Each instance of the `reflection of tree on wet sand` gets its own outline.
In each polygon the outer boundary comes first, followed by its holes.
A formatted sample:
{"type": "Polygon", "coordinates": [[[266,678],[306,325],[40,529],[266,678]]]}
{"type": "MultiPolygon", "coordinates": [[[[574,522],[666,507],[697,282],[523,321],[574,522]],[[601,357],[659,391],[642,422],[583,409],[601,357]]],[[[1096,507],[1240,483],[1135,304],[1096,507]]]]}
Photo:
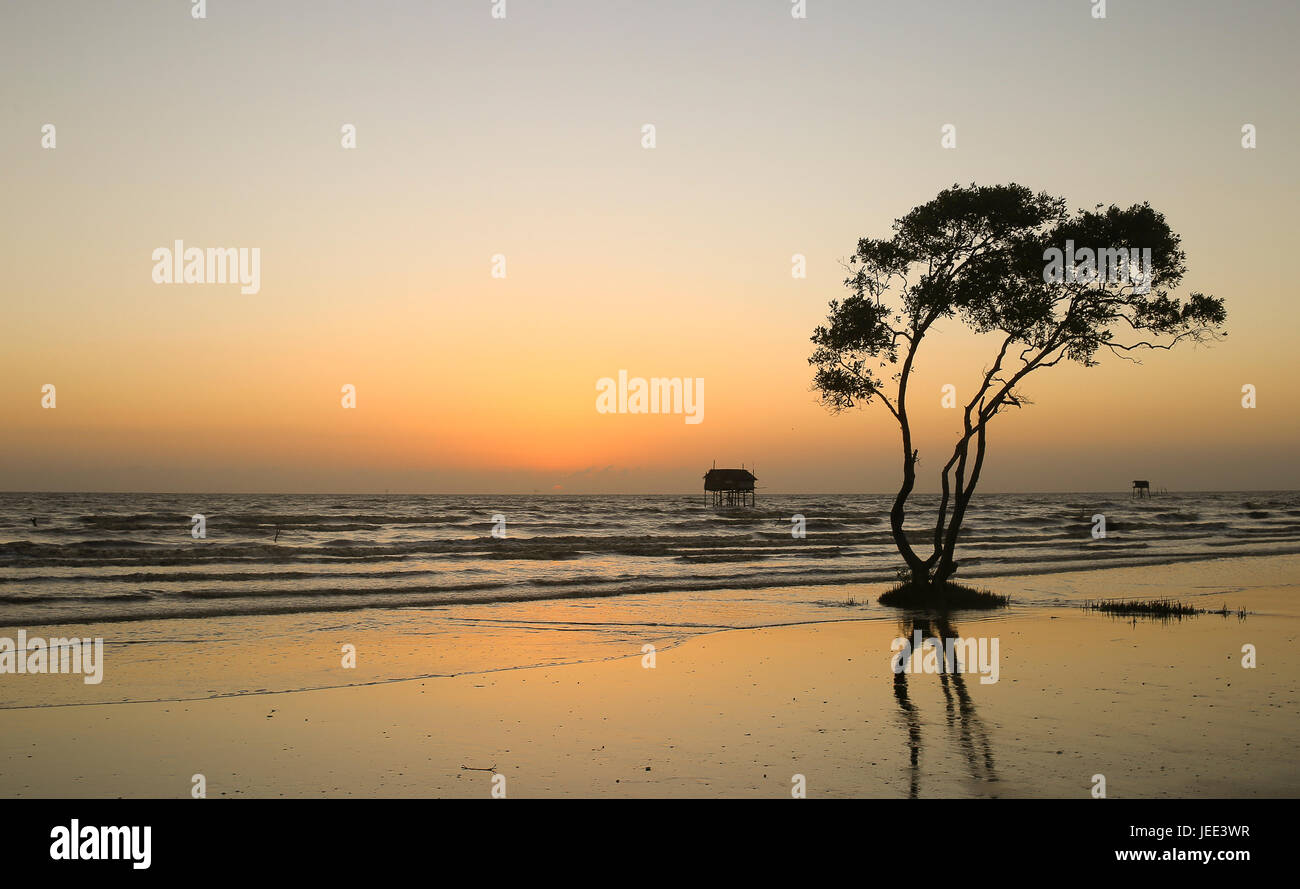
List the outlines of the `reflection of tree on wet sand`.
{"type": "MultiPolygon", "coordinates": [[[[959,748],[966,760],[970,775],[977,780],[997,781],[990,736],[978,714],[962,673],[945,671],[937,674],[946,703],[946,722],[950,734],[955,736],[959,748]]],[[[910,752],[910,777],[909,798],[918,798],[920,789],[921,720],[918,708],[908,695],[908,673],[900,671],[894,673],[893,684],[894,694],[907,727],[910,752]]],[[[959,636],[947,617],[921,617],[911,616],[900,621],[900,635],[910,640],[917,629],[923,639],[935,637],[944,640],[959,636]]]]}

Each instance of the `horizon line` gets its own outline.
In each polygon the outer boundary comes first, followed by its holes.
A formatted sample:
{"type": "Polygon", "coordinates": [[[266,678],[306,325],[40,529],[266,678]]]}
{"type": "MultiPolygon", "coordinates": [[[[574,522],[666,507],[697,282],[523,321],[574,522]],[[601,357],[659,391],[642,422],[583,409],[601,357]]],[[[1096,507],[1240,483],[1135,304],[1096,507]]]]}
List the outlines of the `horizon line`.
{"type": "MultiPolygon", "coordinates": [[[[347,497],[394,496],[440,496],[453,497],[532,496],[563,497],[608,496],[644,497],[649,496],[694,496],[708,493],[702,489],[694,491],[659,491],[651,492],[617,491],[599,492],[553,491],[453,492],[439,491],[374,491],[352,492],[310,491],[207,491],[53,490],[40,491],[0,489],[0,496],[19,494],[31,495],[68,494],[110,495],[115,494],[133,495],[186,496],[192,495],[215,496],[324,496],[347,497]]],[[[1154,496],[1172,496],[1180,494],[1273,493],[1300,493],[1300,488],[1242,488],[1238,489],[1216,489],[1178,490],[1154,496]]],[[[1103,494],[1130,493],[1130,488],[1117,489],[1021,490],[992,490],[976,493],[981,494],[1103,494]]],[[[824,492],[792,491],[788,492],[767,491],[770,496],[896,496],[898,491],[824,492]]],[[[914,491],[913,494],[941,494],[940,490],[930,491],[914,491]]]]}

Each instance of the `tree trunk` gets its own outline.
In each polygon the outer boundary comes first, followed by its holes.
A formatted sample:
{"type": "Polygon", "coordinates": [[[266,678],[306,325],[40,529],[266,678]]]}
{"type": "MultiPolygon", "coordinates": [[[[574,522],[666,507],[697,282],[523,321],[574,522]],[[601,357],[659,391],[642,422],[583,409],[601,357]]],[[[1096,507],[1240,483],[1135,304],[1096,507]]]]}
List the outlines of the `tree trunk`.
{"type": "Polygon", "coordinates": [[[932,588],[940,589],[956,571],[956,564],[954,559],[956,543],[968,504],[972,498],[980,475],[986,447],[986,427],[984,421],[977,428],[977,447],[969,482],[959,488],[951,520],[946,531],[943,548],[931,581],[932,588]]]}
{"type": "Polygon", "coordinates": [[[890,513],[891,530],[897,549],[903,557],[913,580],[923,580],[928,572],[929,564],[918,557],[907,538],[904,525],[906,503],[915,485],[917,452],[913,448],[906,400],[911,368],[917,347],[927,328],[934,319],[933,314],[923,324],[918,326],[912,339],[900,373],[896,416],[900,427],[903,458],[903,480],[890,513]]]}
{"type": "Polygon", "coordinates": [[[928,564],[918,556],[908,540],[904,529],[905,507],[908,498],[913,489],[916,477],[915,468],[915,454],[909,454],[905,460],[903,482],[897,495],[890,513],[891,531],[896,547],[905,560],[914,581],[922,581],[927,577],[928,564]]]}

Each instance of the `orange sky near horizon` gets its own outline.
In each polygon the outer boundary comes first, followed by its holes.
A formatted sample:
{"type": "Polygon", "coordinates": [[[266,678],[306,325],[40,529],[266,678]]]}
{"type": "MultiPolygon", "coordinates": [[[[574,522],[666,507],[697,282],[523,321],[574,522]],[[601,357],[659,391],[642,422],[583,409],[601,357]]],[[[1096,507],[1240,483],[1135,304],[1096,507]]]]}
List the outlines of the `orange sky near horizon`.
{"type": "MultiPolygon", "coordinates": [[[[1227,298],[1229,339],[1215,346],[1043,371],[1024,388],[1034,405],[994,421],[982,490],[1120,490],[1136,477],[1173,490],[1300,488],[1297,316],[1289,274],[1296,202],[1294,68],[1283,56],[1300,14],[1284,4],[1262,4],[1251,17],[1209,4],[1148,3],[1095,22],[1083,11],[1019,2],[999,14],[957,2],[875,12],[844,3],[813,4],[806,22],[749,3],[606,5],[591,0],[553,11],[512,3],[507,22],[494,22],[483,9],[394,2],[383,17],[346,3],[223,4],[202,23],[143,2],[105,8],[15,2],[0,14],[0,139],[7,204],[3,231],[5,347],[0,357],[0,490],[559,492],[694,492],[709,465],[757,465],[763,489],[775,492],[892,491],[898,483],[898,429],[880,407],[831,416],[810,392],[809,335],[842,290],[842,265],[860,236],[887,236],[890,221],[954,182],[1021,182],[1081,205],[1150,201],[1182,236],[1190,271],[1184,286],[1227,298]],[[151,252],[180,238],[190,246],[260,248],[261,292],[246,296],[233,284],[153,284],[151,252]],[[628,374],[705,379],[704,419],[596,413],[597,379],[628,374]],[[1069,126],[1083,95],[1129,97],[1105,110],[1107,125],[1069,126]],[[1240,147],[1242,123],[1258,126],[1259,148],[1240,147]],[[957,125],[958,148],[940,148],[940,125],[957,125]],[[341,124],[357,125],[358,148],[340,148],[341,124]],[[40,126],[57,124],[57,149],[41,149],[40,126]],[[807,255],[808,278],[791,278],[792,254],[807,255]],[[41,409],[44,383],[57,385],[57,409],[41,409]],[[356,385],[357,409],[341,408],[341,385],[356,385]],[[1257,386],[1258,407],[1242,409],[1241,386],[1257,386]],[[656,124],[657,147],[641,148],[641,126],[656,124]],[[506,256],[507,278],[491,277],[493,255],[506,256]]],[[[965,392],[994,352],[952,322],[923,351],[913,391],[923,490],[932,490],[961,418],[938,404],[943,383],[965,392]]]]}

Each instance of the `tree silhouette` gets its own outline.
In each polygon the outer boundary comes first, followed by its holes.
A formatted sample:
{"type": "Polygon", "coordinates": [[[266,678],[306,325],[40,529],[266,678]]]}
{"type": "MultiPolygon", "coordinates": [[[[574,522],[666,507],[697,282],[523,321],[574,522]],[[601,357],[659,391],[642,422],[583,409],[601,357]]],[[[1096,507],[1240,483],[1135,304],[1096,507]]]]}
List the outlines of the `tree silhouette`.
{"type": "Polygon", "coordinates": [[[889,239],[862,238],[849,264],[848,297],[831,301],[827,323],[813,332],[814,387],[832,412],[879,400],[894,418],[901,430],[902,482],[891,509],[891,531],[915,588],[941,593],[955,569],[954,553],[960,529],[984,464],[989,423],[1001,410],[1028,404],[1017,388],[1030,374],[1067,360],[1094,367],[1103,351],[1132,361],[1140,349],[1170,349],[1182,341],[1203,342],[1221,337],[1226,314],[1222,299],[1191,292],[1183,302],[1168,295],[1186,273],[1179,237],[1149,204],[1066,213],[1065,200],[1015,185],[952,187],[895,221],[889,239]],[[939,321],[955,317],[977,334],[998,334],[1002,343],[963,412],[963,430],[941,472],[941,493],[929,556],[921,556],[903,531],[907,503],[915,485],[917,460],[908,414],[908,385],[921,344],[939,321]],[[1081,246],[1079,263],[1061,255],[1069,243],[1081,246]]]}

